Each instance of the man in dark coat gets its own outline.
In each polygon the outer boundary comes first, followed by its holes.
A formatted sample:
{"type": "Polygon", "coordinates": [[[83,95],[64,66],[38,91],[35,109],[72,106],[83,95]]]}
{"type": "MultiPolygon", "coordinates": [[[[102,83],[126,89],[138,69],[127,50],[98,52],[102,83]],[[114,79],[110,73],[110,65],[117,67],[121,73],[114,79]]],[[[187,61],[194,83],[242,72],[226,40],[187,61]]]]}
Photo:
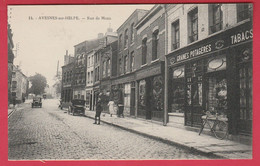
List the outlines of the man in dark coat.
{"type": "Polygon", "coordinates": [[[95,122],[92,124],[97,124],[99,125],[100,123],[100,117],[102,110],[102,105],[100,96],[99,95],[98,100],[96,104],[96,109],[95,122]],[[97,123],[97,119],[98,119],[98,123],[97,123]]]}

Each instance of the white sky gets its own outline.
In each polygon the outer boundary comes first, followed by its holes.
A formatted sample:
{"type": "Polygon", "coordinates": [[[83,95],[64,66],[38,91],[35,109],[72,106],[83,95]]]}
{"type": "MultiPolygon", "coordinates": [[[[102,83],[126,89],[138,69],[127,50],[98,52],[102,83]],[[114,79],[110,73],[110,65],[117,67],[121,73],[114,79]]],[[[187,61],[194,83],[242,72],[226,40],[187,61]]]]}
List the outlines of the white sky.
{"type": "MultiPolygon", "coordinates": [[[[151,9],[154,5],[53,5],[15,6],[13,5],[8,7],[8,21],[11,26],[13,34],[13,40],[15,45],[19,42],[19,49],[17,53],[17,56],[14,61],[14,64],[19,65],[25,75],[29,76],[33,75],[37,72],[45,76],[49,85],[52,85],[54,82],[53,78],[57,70],[57,62],[59,61],[59,67],[63,66],[64,56],[67,49],[70,54],[74,54],[74,45],[75,45],[83,41],[96,38],[98,33],[105,33],[110,24],[114,31],[130,16],[135,9],[151,9]],[[34,18],[39,18],[39,16],[55,16],[59,17],[72,16],[78,16],[79,18],[96,17],[101,17],[103,16],[112,18],[109,20],[82,20],[84,19],[76,20],[40,20],[34,18]],[[29,20],[29,16],[33,17],[35,20],[29,20]]],[[[16,50],[15,46],[14,50],[16,50]]],[[[60,72],[61,68],[59,68],[60,72]]]]}

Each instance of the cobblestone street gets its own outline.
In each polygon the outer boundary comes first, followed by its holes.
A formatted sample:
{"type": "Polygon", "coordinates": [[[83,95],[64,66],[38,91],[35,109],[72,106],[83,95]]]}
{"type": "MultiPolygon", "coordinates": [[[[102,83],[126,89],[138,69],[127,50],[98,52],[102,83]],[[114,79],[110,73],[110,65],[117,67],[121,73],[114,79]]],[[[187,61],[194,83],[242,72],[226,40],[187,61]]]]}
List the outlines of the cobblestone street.
{"type": "Polygon", "coordinates": [[[93,125],[93,120],[85,117],[68,115],[66,111],[58,109],[57,100],[43,100],[43,108],[31,108],[29,104],[25,104],[25,109],[15,111],[9,119],[8,125],[9,137],[9,160],[19,160],[28,159],[32,160],[39,159],[113,159],[111,160],[120,159],[207,159],[207,157],[203,156],[187,150],[182,149],[135,134],[103,123],[100,125],[93,125]]]}

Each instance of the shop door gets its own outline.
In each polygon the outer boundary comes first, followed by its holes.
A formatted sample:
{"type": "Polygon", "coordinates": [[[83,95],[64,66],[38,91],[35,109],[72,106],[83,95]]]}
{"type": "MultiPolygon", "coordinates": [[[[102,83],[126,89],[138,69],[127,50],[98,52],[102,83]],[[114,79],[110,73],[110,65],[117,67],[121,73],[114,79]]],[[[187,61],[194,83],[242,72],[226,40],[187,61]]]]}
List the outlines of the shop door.
{"type": "Polygon", "coordinates": [[[131,116],[135,116],[135,88],[131,88],[131,92],[130,105],[130,114],[131,116]]]}
{"type": "Polygon", "coordinates": [[[156,76],[151,79],[151,86],[150,90],[151,94],[151,98],[149,99],[147,99],[151,101],[151,118],[154,120],[161,121],[163,120],[164,98],[164,84],[163,76],[159,75],[160,76],[156,76]]]}
{"type": "Polygon", "coordinates": [[[238,130],[240,134],[251,134],[252,132],[252,66],[251,61],[250,63],[246,63],[242,64],[239,65],[239,76],[240,94],[240,98],[239,102],[240,106],[239,115],[238,126],[238,130]]]}
{"type": "Polygon", "coordinates": [[[201,117],[203,113],[203,102],[202,104],[203,98],[203,94],[202,96],[203,90],[203,86],[202,88],[203,82],[202,83],[203,73],[203,67],[204,69],[203,63],[204,65],[203,60],[198,60],[200,61],[193,62],[186,65],[186,89],[185,118],[185,125],[190,126],[194,126],[199,127],[201,124],[201,117]]]}

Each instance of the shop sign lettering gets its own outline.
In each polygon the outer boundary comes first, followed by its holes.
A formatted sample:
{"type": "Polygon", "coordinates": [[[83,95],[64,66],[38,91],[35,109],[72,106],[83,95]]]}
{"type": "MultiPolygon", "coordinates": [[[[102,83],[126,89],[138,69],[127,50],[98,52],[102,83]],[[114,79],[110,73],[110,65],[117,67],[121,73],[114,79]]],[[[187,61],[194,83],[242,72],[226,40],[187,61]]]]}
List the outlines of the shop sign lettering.
{"type": "Polygon", "coordinates": [[[176,59],[172,59],[171,58],[170,63],[173,63],[185,60],[191,58],[193,58],[197,56],[202,55],[204,54],[212,51],[211,44],[210,44],[203,46],[192,50],[183,54],[176,56],[176,59]]]}
{"type": "Polygon", "coordinates": [[[253,38],[253,30],[252,28],[250,29],[245,29],[241,31],[228,35],[223,35],[220,39],[216,41],[212,41],[206,44],[207,45],[199,46],[199,47],[183,53],[179,55],[169,58],[169,62],[171,66],[172,65],[178,62],[179,62],[194,58],[210,52],[225,48],[226,47],[230,45],[234,45],[239,43],[244,42],[253,38]]]}
{"type": "Polygon", "coordinates": [[[231,38],[231,45],[239,43],[253,38],[253,30],[251,29],[249,30],[244,31],[240,32],[236,33],[238,34],[233,35],[229,38],[231,38]]]}

